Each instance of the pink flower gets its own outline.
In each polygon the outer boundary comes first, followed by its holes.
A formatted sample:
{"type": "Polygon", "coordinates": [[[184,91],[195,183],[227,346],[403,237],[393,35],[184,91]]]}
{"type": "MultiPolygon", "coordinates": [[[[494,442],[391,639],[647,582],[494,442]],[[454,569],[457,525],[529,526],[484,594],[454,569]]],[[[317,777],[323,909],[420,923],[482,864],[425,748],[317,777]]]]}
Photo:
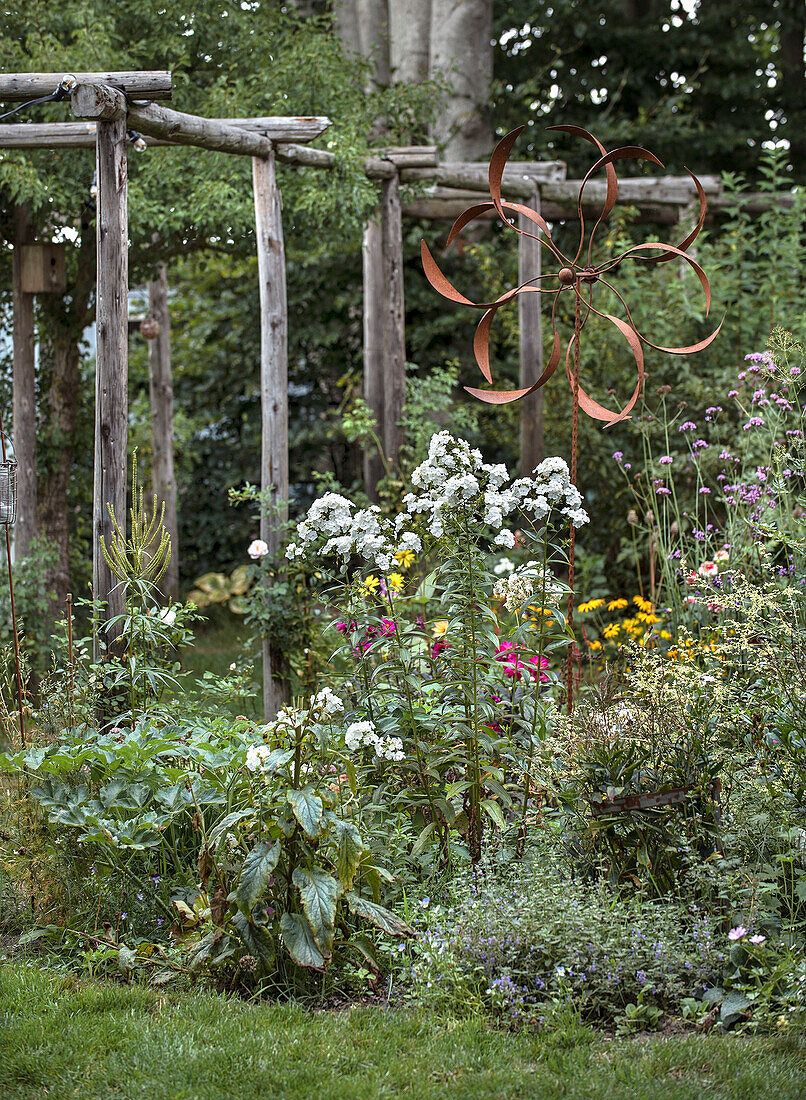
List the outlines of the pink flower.
{"type": "Polygon", "coordinates": [[[729,931],[728,936],[729,940],[733,941],[737,941],[745,937],[747,933],[746,927],[739,925],[729,931]]]}
{"type": "Polygon", "coordinates": [[[766,937],[760,934],[756,934],[748,938],[749,942],[754,944],[759,945],[766,942],[766,937]]]}
{"type": "Polygon", "coordinates": [[[269,554],[269,548],[266,542],[261,539],[256,539],[251,542],[248,548],[247,552],[250,558],[257,560],[269,554]]]}
{"type": "Polygon", "coordinates": [[[384,617],[381,621],[380,629],[381,635],[390,636],[396,632],[396,625],[394,621],[384,617]]]}
{"type": "Polygon", "coordinates": [[[698,568],[697,572],[700,576],[709,577],[716,575],[719,571],[718,567],[714,561],[704,561],[698,568]]]}

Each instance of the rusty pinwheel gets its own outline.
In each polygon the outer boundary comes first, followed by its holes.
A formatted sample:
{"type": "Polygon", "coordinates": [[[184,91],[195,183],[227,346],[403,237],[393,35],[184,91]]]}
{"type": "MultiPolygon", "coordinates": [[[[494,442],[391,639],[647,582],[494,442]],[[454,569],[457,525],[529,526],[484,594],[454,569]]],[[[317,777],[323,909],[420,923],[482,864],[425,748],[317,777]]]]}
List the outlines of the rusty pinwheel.
{"type": "Polygon", "coordinates": [[[663,167],[656,155],[639,146],[627,146],[608,151],[588,130],[572,125],[559,125],[548,129],[568,132],[593,144],[601,154],[582,180],[578,191],[577,206],[580,230],[578,247],[573,257],[566,256],[553,240],[548,225],[539,213],[527,206],[502,199],[502,180],[509,154],[524,126],[511,131],[495,148],[489,167],[490,201],[471,206],[454,222],[447,240],[448,246],[468,223],[495,210],[506,226],[539,241],[552,255],[558,266],[556,271],[539,275],[509,290],[492,302],[475,303],[455,289],[439,268],[424,240],[421,247],[423,269],[434,290],[450,301],[484,311],[478,325],[474,341],[475,358],[487,382],[492,382],[489,346],[491,327],[498,310],[523,293],[551,294],[552,347],[550,357],[537,381],[527,389],[487,390],[466,386],[468,392],[487,403],[502,404],[518,400],[536,391],[552,377],[561,359],[561,341],[557,326],[557,308],[561,296],[568,291],[574,292],[576,325],[566,351],[566,374],[574,387],[570,358],[591,313],[612,323],[623,334],[637,365],[637,381],[631,398],[619,412],[610,411],[591,398],[582,387],[578,387],[579,407],[590,416],[610,426],[628,417],[640,395],[644,376],[643,345],[671,354],[691,354],[705,349],[716,337],[721,326],[697,344],[669,348],[651,342],[634,324],[627,302],[607,277],[627,259],[634,258],[657,264],[678,258],[693,269],[703,289],[707,315],[711,299],[709,282],[701,266],[687,251],[703,227],[707,206],[705,193],[698,179],[687,169],[699,196],[700,209],[697,224],[678,246],[657,241],[638,244],[595,265],[592,252],[597,231],[612,211],[618,198],[618,181],[613,162],[624,159],[646,160],[663,167]],[[606,171],[606,194],[602,209],[588,238],[587,263],[581,264],[586,234],[582,195],[589,180],[603,167],[606,171]],[[622,305],[627,321],[595,308],[592,293],[597,282],[612,292],[622,305]],[[520,228],[509,215],[522,216],[540,229],[539,235],[520,228]]]}
{"type": "MultiPolygon", "coordinates": [[[[580,183],[577,198],[577,213],[580,226],[578,246],[573,257],[564,254],[553,239],[546,220],[531,207],[501,199],[503,175],[511,150],[524,127],[511,131],[496,146],[489,165],[490,200],[468,207],[453,224],[447,239],[448,246],[467,224],[494,211],[506,226],[535,240],[550,252],[557,265],[556,270],[533,277],[490,302],[473,302],[456,289],[441,271],[424,240],[421,249],[424,273],[435,290],[447,300],[483,311],[474,338],[474,357],[486,381],[492,383],[490,360],[490,331],[498,310],[526,292],[552,295],[551,315],[552,343],[549,359],[533,386],[510,390],[488,390],[467,386],[468,393],[489,404],[500,405],[518,400],[538,390],[553,376],[562,358],[562,344],[557,325],[558,302],[565,293],[574,294],[574,330],[565,352],[565,371],[573,393],[571,456],[571,481],[577,483],[578,409],[609,427],[629,417],[640,396],[645,374],[643,346],[671,354],[692,354],[703,350],[717,337],[723,322],[707,337],[695,344],[670,348],[651,342],[635,325],[627,302],[610,279],[621,264],[629,258],[660,265],[677,257],[694,271],[703,289],[707,316],[711,302],[710,282],[699,263],[687,251],[703,228],[707,207],[704,189],[692,171],[686,169],[694,184],[699,200],[698,222],[678,246],[659,241],[636,244],[619,254],[594,263],[594,243],[597,231],[612,211],[618,198],[618,182],[614,162],[625,159],[644,160],[663,167],[661,160],[641,146],[626,146],[607,151],[592,133],[575,125],[558,125],[548,129],[569,133],[593,144],[600,155],[580,183]],[[635,360],[637,376],[633,393],[623,408],[614,412],[593,399],[579,383],[580,336],[592,314],[609,322],[621,332],[635,360]],[[604,203],[590,233],[585,257],[586,226],[583,211],[583,194],[588,181],[604,167],[607,176],[604,203]],[[626,320],[594,306],[594,290],[597,284],[613,294],[623,309],[626,320]],[[533,224],[540,233],[531,233],[517,225],[518,216],[533,224]]],[[[575,530],[571,525],[569,555],[569,630],[573,622],[575,530]]],[[[572,666],[574,642],[569,647],[567,692],[570,711],[573,700],[572,666]]]]}

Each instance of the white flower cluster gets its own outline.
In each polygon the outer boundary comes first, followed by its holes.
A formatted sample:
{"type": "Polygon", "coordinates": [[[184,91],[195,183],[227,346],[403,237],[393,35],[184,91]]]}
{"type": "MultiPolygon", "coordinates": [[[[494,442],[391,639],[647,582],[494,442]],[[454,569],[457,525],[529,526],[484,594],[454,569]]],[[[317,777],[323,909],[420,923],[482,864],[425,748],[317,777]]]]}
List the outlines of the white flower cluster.
{"type": "Polygon", "coordinates": [[[426,513],[429,530],[437,539],[444,534],[445,520],[451,512],[476,513],[475,520],[496,531],[495,544],[510,549],[515,543],[513,532],[504,527],[504,519],[519,508],[531,512],[537,520],[542,520],[554,511],[568,519],[578,528],[588,522],[581,494],[571,483],[567,463],[559,457],[546,458],[531,475],[509,483],[509,474],[504,464],[484,464],[480,452],[461,439],[455,439],[445,430],[431,437],[428,457],[412,474],[413,491],[403,499],[409,514],[426,513]]]}
{"type": "Polygon", "coordinates": [[[566,462],[560,457],[550,457],[543,460],[530,477],[519,479],[513,483],[512,490],[517,494],[521,508],[532,513],[536,520],[545,519],[553,510],[566,518],[576,527],[580,527],[589,522],[589,516],[582,506],[583,498],[577,488],[571,484],[570,473],[566,462]]]}
{"type": "Polygon", "coordinates": [[[265,744],[251,745],[247,752],[245,763],[247,769],[253,773],[265,771],[266,762],[270,754],[271,750],[269,746],[265,744]]]}
{"type": "Polygon", "coordinates": [[[503,576],[496,583],[493,590],[493,596],[503,601],[507,610],[516,611],[533,596],[543,597],[543,606],[556,604],[562,593],[562,589],[548,569],[544,572],[537,562],[531,561],[514,570],[507,576],[503,576]]]}
{"type": "Polygon", "coordinates": [[[324,687],[310,698],[309,705],[312,716],[320,721],[330,722],[344,714],[344,705],[340,697],[335,694],[329,687],[324,687]]]}
{"type": "Polygon", "coordinates": [[[322,557],[337,555],[346,564],[355,553],[383,573],[389,572],[395,566],[395,553],[409,548],[417,552],[421,549],[420,539],[414,532],[401,530],[406,517],[399,517],[396,524],[383,515],[378,505],[356,510],[354,503],[337,493],[327,493],[312,504],[305,518],[298,523],[296,530],[297,541],[289,544],[285,554],[291,560],[301,558],[313,552],[322,557]]]}
{"type": "Polygon", "coordinates": [[[402,740],[396,737],[383,738],[379,735],[373,723],[368,720],[352,723],[345,732],[345,743],[348,751],[354,752],[362,746],[373,748],[378,758],[393,761],[400,761],[406,758],[402,740]]]}
{"type": "Polygon", "coordinates": [[[510,477],[504,464],[485,464],[478,449],[472,449],[467,441],[453,438],[447,430],[434,434],[430,441],[428,458],[415,469],[412,475],[412,484],[416,491],[406,495],[404,502],[410,515],[427,513],[430,533],[439,539],[444,533],[445,515],[453,510],[480,510],[484,524],[499,531],[505,518],[518,505],[518,499],[511,489],[504,488],[510,477]]]}

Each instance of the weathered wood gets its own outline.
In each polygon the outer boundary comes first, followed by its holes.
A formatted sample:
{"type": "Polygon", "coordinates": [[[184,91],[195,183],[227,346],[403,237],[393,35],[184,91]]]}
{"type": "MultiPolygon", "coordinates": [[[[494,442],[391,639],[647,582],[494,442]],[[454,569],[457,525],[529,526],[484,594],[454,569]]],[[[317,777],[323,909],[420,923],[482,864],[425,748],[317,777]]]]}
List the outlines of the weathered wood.
{"type": "Polygon", "coordinates": [[[384,451],[391,462],[397,462],[402,436],[401,419],[405,401],[406,383],[404,281],[402,239],[402,215],[399,179],[395,177],[382,183],[381,216],[383,263],[383,288],[385,296],[384,341],[383,347],[384,403],[383,435],[384,451]]]}
{"type": "Polygon", "coordinates": [[[172,95],[172,78],[170,71],[130,71],[108,72],[50,73],[0,73],[0,103],[32,99],[52,94],[66,75],[73,75],[79,84],[95,84],[112,86],[131,96],[152,99],[170,99],[172,95]]]}
{"type": "MultiPolygon", "coordinates": [[[[121,616],[125,610],[124,592],[107,565],[100,548],[101,538],[109,545],[114,532],[108,506],[113,508],[119,523],[123,526],[126,521],[128,394],[128,261],[126,121],[122,118],[97,123],[97,291],[96,310],[97,330],[94,487],[93,502],[93,591],[95,598],[106,604],[108,617],[121,616]]],[[[107,647],[112,647],[123,631],[123,622],[119,621],[103,634],[107,647]]],[[[95,637],[95,653],[100,656],[99,638],[95,637]]]]}
{"type": "Polygon", "coordinates": [[[96,132],[94,122],[63,122],[40,124],[23,123],[15,124],[0,124],[0,148],[69,148],[94,147],[96,132]]]}
{"type": "MultiPolygon", "coordinates": [[[[473,169],[460,165],[441,165],[436,168],[407,168],[401,170],[400,177],[403,182],[414,182],[429,183],[444,187],[459,188],[483,193],[489,196],[489,180],[487,172],[479,169],[473,169]]],[[[527,199],[532,196],[534,183],[523,174],[505,172],[502,183],[502,190],[505,196],[527,199]]]]}
{"type": "MultiPolygon", "coordinates": [[[[637,203],[667,205],[688,205],[696,195],[696,189],[690,177],[628,178],[619,180],[618,201],[623,204],[637,203]]],[[[541,194],[543,201],[566,207],[576,208],[580,180],[566,180],[561,182],[550,181],[541,185],[541,194]]],[[[587,183],[583,195],[584,205],[594,207],[602,205],[606,192],[606,180],[596,178],[587,183]]],[[[699,178],[706,195],[717,195],[721,189],[721,180],[715,176],[704,176],[699,178]]]]}
{"type": "Polygon", "coordinates": [[[326,116],[267,116],[251,118],[228,118],[213,120],[226,125],[256,131],[276,142],[288,142],[303,143],[312,141],[330,127],[332,121],[326,116]]]}
{"type": "Polygon", "coordinates": [[[144,106],[130,106],[128,114],[129,126],[143,133],[167,140],[175,144],[190,145],[222,152],[256,156],[268,156],[272,148],[271,140],[257,132],[197,116],[174,111],[156,104],[144,106]]]}
{"type": "MultiPolygon", "coordinates": [[[[509,160],[505,169],[514,177],[526,176],[536,182],[544,183],[551,182],[560,182],[566,179],[567,171],[567,166],[565,162],[560,160],[550,161],[517,161],[509,160]]],[[[482,173],[487,176],[489,169],[489,163],[485,161],[460,163],[444,162],[442,166],[449,171],[465,169],[482,173]]]]}
{"type": "Polygon", "coordinates": [[[179,545],[177,511],[177,490],[174,467],[174,411],[171,361],[170,316],[168,301],[166,264],[159,263],[156,278],[148,282],[149,313],[159,325],[158,335],[149,341],[149,391],[152,433],[152,488],[159,507],[165,505],[163,523],[171,541],[171,555],[168,568],[161,584],[163,594],[171,599],[177,599],[179,594],[179,545]]]}
{"type": "Polygon", "coordinates": [[[127,102],[124,94],[110,85],[94,84],[78,84],[70,95],[72,112],[79,118],[108,121],[121,119],[125,121],[127,112],[127,102]]]}
{"type": "MultiPolygon", "coordinates": [[[[66,148],[95,147],[95,123],[91,121],[79,122],[0,124],[0,148],[66,148]]],[[[324,131],[330,123],[327,118],[268,118],[209,120],[237,128],[257,132],[261,136],[280,143],[303,142],[312,140],[324,131]]],[[[289,150],[299,150],[302,155],[308,153],[321,155],[318,159],[314,155],[310,161],[315,167],[331,167],[335,159],[333,154],[325,150],[307,150],[304,146],[288,145],[289,150]]],[[[165,140],[144,134],[148,146],[168,146],[178,143],[165,140]]]]}
{"type": "Polygon", "coordinates": [[[416,146],[402,147],[388,146],[381,151],[382,158],[390,161],[398,168],[435,168],[439,165],[438,146],[416,146]]]}
{"type": "MultiPolygon", "coordinates": [[[[288,469],[288,420],[287,307],[285,261],[280,192],[277,185],[274,154],[253,158],[253,174],[261,317],[261,389],[262,435],[261,482],[264,494],[269,493],[273,509],[262,508],[260,525],[261,537],[267,543],[271,557],[279,554],[283,540],[283,527],[288,515],[289,478],[288,469]]],[[[280,649],[267,638],[263,638],[263,693],[265,718],[269,721],[289,698],[287,664],[280,649]]]]}
{"type": "Polygon", "coordinates": [[[66,247],[64,243],[39,242],[22,246],[22,265],[21,275],[23,292],[32,294],[55,293],[63,294],[66,290],[66,268],[65,259],[66,247]]]}
{"type": "Polygon", "coordinates": [[[36,420],[34,296],[22,290],[22,251],[32,234],[27,205],[16,205],[13,212],[14,230],[12,265],[13,350],[13,433],[14,455],[17,462],[17,519],[14,531],[14,550],[17,560],[25,556],[37,531],[36,420]]]}
{"type": "MultiPolygon", "coordinates": [[[[383,446],[384,428],[384,334],[385,310],[383,247],[380,213],[364,226],[362,249],[363,273],[363,397],[376,419],[378,437],[383,446]]],[[[372,501],[377,502],[379,498],[377,487],[385,472],[382,458],[375,447],[365,449],[363,467],[365,491],[372,501]]]]}
{"type": "Polygon", "coordinates": [[[327,150],[309,148],[291,143],[289,144],[278,144],[276,148],[276,159],[284,163],[301,166],[319,168],[328,170],[334,168],[336,161],[335,155],[327,150]]]}
{"type": "MultiPolygon", "coordinates": [[[[538,292],[518,295],[519,317],[520,387],[530,387],[541,374],[543,366],[541,297],[538,292]]],[[[544,458],[543,389],[542,388],[520,402],[520,459],[521,471],[524,476],[530,474],[544,458]]],[[[520,235],[518,239],[518,282],[521,284],[540,275],[542,268],[542,246],[531,237],[520,235]]],[[[530,233],[539,233],[535,225],[523,216],[519,214],[519,228],[530,233]]],[[[529,206],[541,213],[540,189],[536,185],[529,206]]]]}
{"type": "MultiPolygon", "coordinates": [[[[435,188],[424,196],[406,203],[404,207],[404,217],[454,220],[469,206],[484,199],[478,192],[454,190],[447,188],[435,188]]],[[[637,223],[677,224],[679,207],[675,205],[637,204],[639,213],[636,219],[637,223]]],[[[549,222],[578,220],[577,205],[561,206],[543,199],[541,203],[543,217],[549,222]]],[[[583,210],[586,221],[595,220],[601,207],[584,205],[583,210]]],[[[716,200],[709,200],[709,214],[715,213],[716,200]]],[[[505,189],[503,197],[520,198],[520,196],[508,195],[505,189]]],[[[481,216],[498,217],[493,211],[481,216]]]]}

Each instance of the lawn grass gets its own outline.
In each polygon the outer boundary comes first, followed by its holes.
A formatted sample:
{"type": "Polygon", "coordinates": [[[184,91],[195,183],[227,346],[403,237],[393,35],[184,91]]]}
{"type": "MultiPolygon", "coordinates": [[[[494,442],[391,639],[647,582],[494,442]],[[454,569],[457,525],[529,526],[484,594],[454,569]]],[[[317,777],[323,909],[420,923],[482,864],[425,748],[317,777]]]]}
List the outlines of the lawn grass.
{"type": "Polygon", "coordinates": [[[0,1095],[6,1100],[24,1097],[167,1100],[216,1100],[228,1097],[287,1100],[367,1100],[396,1096],[430,1100],[446,1098],[523,1098],[689,1100],[696,1098],[797,1098],[806,1097],[806,1049],[794,1038],[759,1039],[740,1036],[693,1036],[611,1041],[582,1029],[563,1035],[510,1034],[479,1020],[442,1019],[416,1012],[357,1006],[345,1012],[315,1012],[296,1005],[250,1004],[205,992],[167,993],[141,987],[79,980],[71,975],[44,971],[30,962],[0,964],[0,1095]]]}

